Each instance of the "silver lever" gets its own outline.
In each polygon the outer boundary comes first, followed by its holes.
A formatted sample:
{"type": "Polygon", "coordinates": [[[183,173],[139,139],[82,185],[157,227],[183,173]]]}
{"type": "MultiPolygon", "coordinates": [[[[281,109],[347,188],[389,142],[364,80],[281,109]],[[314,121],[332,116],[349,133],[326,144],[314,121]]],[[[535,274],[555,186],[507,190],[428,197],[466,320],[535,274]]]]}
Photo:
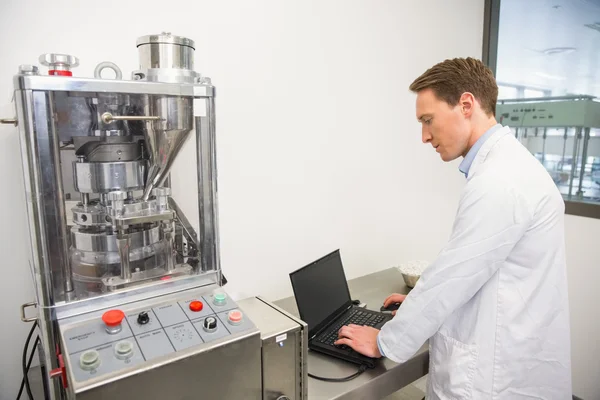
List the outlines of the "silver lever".
{"type": "Polygon", "coordinates": [[[102,121],[107,124],[113,121],[143,121],[147,120],[152,121],[159,121],[164,119],[158,116],[113,116],[110,112],[105,112],[101,117],[102,121]]]}

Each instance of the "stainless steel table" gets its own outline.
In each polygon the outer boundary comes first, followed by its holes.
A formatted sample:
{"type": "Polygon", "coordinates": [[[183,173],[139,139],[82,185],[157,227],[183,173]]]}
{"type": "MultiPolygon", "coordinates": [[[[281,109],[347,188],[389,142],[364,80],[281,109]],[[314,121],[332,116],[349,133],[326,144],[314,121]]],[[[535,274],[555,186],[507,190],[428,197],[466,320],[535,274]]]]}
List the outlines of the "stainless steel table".
{"type": "MultiPolygon", "coordinates": [[[[383,398],[397,391],[415,381],[428,373],[429,355],[427,342],[412,359],[402,364],[398,364],[386,358],[382,359],[374,369],[370,369],[351,381],[341,383],[320,381],[312,378],[308,378],[308,399],[378,399],[383,398]]],[[[402,276],[397,269],[392,268],[353,279],[348,282],[352,298],[357,299],[367,304],[367,308],[378,310],[387,296],[392,293],[408,293],[409,289],[404,283],[402,276]]],[[[346,377],[357,371],[357,366],[353,364],[314,352],[308,351],[308,371],[312,374],[324,377],[346,377]]],[[[294,297],[289,297],[273,302],[277,305],[296,316],[298,312],[294,297]]]]}

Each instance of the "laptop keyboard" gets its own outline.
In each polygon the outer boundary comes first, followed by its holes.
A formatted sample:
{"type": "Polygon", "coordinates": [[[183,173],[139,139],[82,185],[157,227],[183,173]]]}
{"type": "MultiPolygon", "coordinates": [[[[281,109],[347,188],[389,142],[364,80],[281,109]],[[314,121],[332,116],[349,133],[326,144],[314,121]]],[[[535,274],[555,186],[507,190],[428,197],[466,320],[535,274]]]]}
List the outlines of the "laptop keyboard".
{"type": "MultiPolygon", "coordinates": [[[[328,329],[314,340],[321,343],[334,346],[334,342],[338,339],[338,332],[342,326],[353,324],[363,326],[363,325],[375,327],[378,324],[384,320],[384,316],[364,310],[356,310],[348,316],[337,323],[328,327],[328,329]]],[[[350,349],[345,345],[340,346],[335,346],[344,349],[350,349]]]]}

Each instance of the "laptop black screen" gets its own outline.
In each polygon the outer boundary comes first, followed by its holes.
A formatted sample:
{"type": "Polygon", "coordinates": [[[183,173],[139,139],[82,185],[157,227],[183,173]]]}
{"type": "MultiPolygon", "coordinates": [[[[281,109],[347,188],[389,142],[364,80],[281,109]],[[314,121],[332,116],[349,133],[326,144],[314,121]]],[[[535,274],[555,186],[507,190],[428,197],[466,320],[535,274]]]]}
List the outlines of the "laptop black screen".
{"type": "Polygon", "coordinates": [[[328,255],[290,274],[291,281],[301,319],[308,324],[309,334],[313,335],[320,328],[325,319],[340,309],[348,307],[351,303],[351,299],[340,256],[339,249],[328,255]]]}

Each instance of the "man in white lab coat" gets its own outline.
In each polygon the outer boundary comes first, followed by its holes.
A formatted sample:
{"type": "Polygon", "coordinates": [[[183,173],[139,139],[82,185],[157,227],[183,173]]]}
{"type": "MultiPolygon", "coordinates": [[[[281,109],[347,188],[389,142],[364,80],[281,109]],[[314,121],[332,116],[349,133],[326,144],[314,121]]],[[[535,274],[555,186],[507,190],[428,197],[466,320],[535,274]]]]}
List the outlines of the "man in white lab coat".
{"type": "Polygon", "coordinates": [[[570,338],[564,239],[564,202],[554,183],[544,168],[512,134],[508,128],[496,123],[495,110],[498,90],[492,71],[478,60],[469,58],[447,60],[432,67],[412,83],[410,89],[417,94],[416,105],[417,118],[422,125],[422,141],[432,146],[445,162],[464,157],[459,170],[467,177],[449,242],[425,271],[408,296],[393,293],[384,303],[402,303],[394,318],[380,330],[352,325],[340,329],[338,344],[345,344],[366,355],[373,357],[385,356],[396,362],[406,362],[429,338],[430,364],[427,399],[571,399],[570,338]]]}

